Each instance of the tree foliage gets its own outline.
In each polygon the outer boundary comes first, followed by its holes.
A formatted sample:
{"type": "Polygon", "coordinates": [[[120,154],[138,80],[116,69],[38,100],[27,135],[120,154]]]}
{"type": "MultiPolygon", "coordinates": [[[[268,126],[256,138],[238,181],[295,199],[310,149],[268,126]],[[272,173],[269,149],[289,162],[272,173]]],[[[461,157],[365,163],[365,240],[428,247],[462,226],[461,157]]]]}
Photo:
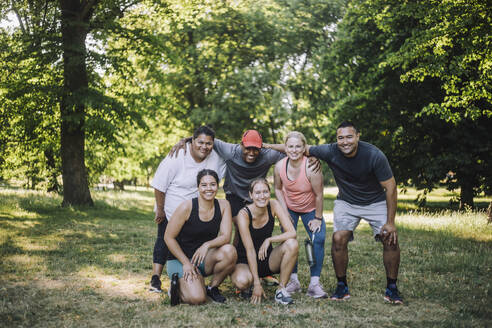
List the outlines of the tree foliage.
{"type": "Polygon", "coordinates": [[[405,185],[411,184],[428,191],[434,188],[436,184],[445,180],[448,173],[447,186],[451,189],[461,187],[461,205],[473,205],[473,195],[490,187],[491,139],[487,137],[491,127],[490,102],[490,78],[486,78],[490,61],[490,49],[486,50],[483,44],[489,42],[490,17],[483,17],[485,8],[482,2],[452,2],[422,1],[418,2],[352,1],[343,20],[339,25],[335,42],[323,62],[329,77],[335,121],[350,119],[356,121],[362,129],[364,138],[378,145],[389,157],[399,182],[405,185]],[[437,40],[444,35],[449,42],[445,46],[437,40]],[[471,24],[470,16],[477,16],[477,26],[471,24]],[[471,95],[469,91],[472,84],[479,89],[471,95]],[[438,13],[446,13],[444,26],[438,13]],[[456,10],[458,4],[467,8],[460,11],[456,10]],[[450,87],[456,81],[461,81],[458,87],[450,87]],[[468,42],[468,37],[481,42],[468,42]],[[475,61],[467,60],[475,53],[475,61]]]}

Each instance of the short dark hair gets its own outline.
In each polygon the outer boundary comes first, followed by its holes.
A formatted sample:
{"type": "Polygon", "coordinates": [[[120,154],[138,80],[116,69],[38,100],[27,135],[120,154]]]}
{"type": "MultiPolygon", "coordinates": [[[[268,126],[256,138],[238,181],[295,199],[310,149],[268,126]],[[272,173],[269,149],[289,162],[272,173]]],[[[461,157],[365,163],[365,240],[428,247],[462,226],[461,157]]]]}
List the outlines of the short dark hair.
{"type": "Polygon", "coordinates": [[[208,169],[203,169],[197,173],[197,187],[199,186],[201,179],[205,176],[209,175],[213,177],[216,181],[218,185],[219,181],[218,175],[214,170],[208,169]]]}
{"type": "Polygon", "coordinates": [[[209,136],[213,139],[215,138],[215,131],[210,127],[206,125],[199,126],[201,127],[196,128],[193,134],[193,139],[196,139],[199,135],[203,134],[209,136]]]}
{"type": "Polygon", "coordinates": [[[349,121],[343,121],[342,124],[341,122],[337,128],[337,131],[339,128],[343,128],[350,127],[354,128],[355,132],[358,133],[359,133],[359,131],[358,129],[353,122],[349,121]]]}

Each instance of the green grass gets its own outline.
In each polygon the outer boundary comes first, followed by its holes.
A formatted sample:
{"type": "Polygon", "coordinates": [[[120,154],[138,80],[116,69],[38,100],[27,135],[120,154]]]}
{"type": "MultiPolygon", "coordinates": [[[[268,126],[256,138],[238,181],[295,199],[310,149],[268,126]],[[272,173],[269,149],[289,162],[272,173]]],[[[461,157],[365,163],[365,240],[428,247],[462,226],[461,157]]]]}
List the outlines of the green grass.
{"type": "MultiPolygon", "coordinates": [[[[152,252],[156,231],[152,213],[153,193],[149,190],[118,192],[94,192],[95,208],[60,208],[60,197],[38,192],[0,188],[0,327],[86,327],[226,327],[230,326],[249,327],[401,327],[492,327],[492,225],[488,225],[483,211],[463,213],[442,209],[452,196],[441,190],[429,197],[428,209],[420,210],[413,207],[412,193],[400,197],[397,221],[402,252],[399,285],[406,302],[405,306],[391,306],[382,301],[385,282],[380,245],[374,242],[367,224],[361,224],[355,234],[355,241],[349,245],[350,261],[348,275],[352,297],[348,302],[332,302],[328,300],[313,300],[302,294],[295,294],[296,305],[285,307],[276,305],[272,300],[274,287],[266,287],[268,298],[261,306],[254,306],[236,297],[229,279],[220,287],[229,300],[226,305],[207,304],[197,307],[182,305],[170,308],[167,296],[147,292],[151,269],[152,252]]],[[[330,293],[335,283],[329,249],[331,242],[327,239],[325,262],[321,280],[330,293]]],[[[299,275],[305,292],[308,281],[308,269],[302,248],[300,255],[299,275]]],[[[327,194],[325,201],[328,234],[332,233],[332,218],[333,194],[327,194]]],[[[300,224],[298,240],[303,240],[306,235],[300,224]]],[[[168,288],[169,280],[165,277],[163,284],[168,288]]],[[[479,199],[484,205],[491,199],[479,199]]]]}

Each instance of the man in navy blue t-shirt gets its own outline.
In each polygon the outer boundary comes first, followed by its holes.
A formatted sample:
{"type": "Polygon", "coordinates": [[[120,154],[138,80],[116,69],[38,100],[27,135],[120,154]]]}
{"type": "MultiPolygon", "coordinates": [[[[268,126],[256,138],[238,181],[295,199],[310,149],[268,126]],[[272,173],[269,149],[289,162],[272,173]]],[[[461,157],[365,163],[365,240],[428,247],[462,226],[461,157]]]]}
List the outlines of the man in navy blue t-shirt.
{"type": "Polygon", "coordinates": [[[383,245],[383,260],[387,277],[387,286],[384,300],[398,304],[403,304],[396,285],[400,260],[400,252],[395,224],[395,218],[397,203],[397,194],[396,183],[386,156],[374,145],[359,140],[360,134],[352,122],[343,122],[337,127],[336,143],[308,147],[308,155],[324,160],[331,167],[339,191],[334,207],[334,231],[332,239],[332,257],[334,268],[338,281],[336,289],[330,299],[335,300],[342,300],[350,298],[346,276],[348,260],[348,242],[353,239],[353,232],[362,218],[370,224],[376,241],[381,241],[383,245]]]}

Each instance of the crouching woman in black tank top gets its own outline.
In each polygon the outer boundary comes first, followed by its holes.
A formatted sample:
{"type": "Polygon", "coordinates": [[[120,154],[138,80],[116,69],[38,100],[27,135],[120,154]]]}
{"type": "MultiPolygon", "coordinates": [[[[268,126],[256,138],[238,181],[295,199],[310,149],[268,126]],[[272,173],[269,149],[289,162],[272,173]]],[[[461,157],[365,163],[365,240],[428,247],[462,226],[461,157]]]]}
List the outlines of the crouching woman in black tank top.
{"type": "Polygon", "coordinates": [[[167,263],[168,276],[172,279],[170,292],[172,306],[179,301],[190,304],[201,304],[205,302],[208,295],[214,302],[225,302],[225,298],[219,293],[218,286],[234,269],[237,257],[235,248],[229,244],[231,238],[232,224],[230,205],[228,201],[215,199],[218,188],[219,179],[216,172],[205,168],[197,174],[198,197],[181,203],[178,207],[169,221],[165,234],[164,239],[171,253],[167,263]],[[210,286],[205,287],[203,276],[213,275],[210,286]]]}
{"type": "Polygon", "coordinates": [[[270,188],[268,183],[265,179],[261,178],[252,182],[250,186],[250,196],[253,202],[239,211],[237,218],[238,229],[241,237],[237,248],[238,260],[234,271],[230,278],[244,297],[251,295],[251,303],[261,303],[262,296],[266,297],[259,278],[280,272],[280,285],[275,294],[275,301],[282,304],[290,304],[294,302],[285,288],[296,262],[298,254],[298,245],[294,228],[288,213],[277,200],[270,200],[270,188]],[[272,236],[275,223],[275,217],[277,217],[284,232],[276,236],[272,236]],[[272,243],[281,243],[273,248],[272,243]]]}

